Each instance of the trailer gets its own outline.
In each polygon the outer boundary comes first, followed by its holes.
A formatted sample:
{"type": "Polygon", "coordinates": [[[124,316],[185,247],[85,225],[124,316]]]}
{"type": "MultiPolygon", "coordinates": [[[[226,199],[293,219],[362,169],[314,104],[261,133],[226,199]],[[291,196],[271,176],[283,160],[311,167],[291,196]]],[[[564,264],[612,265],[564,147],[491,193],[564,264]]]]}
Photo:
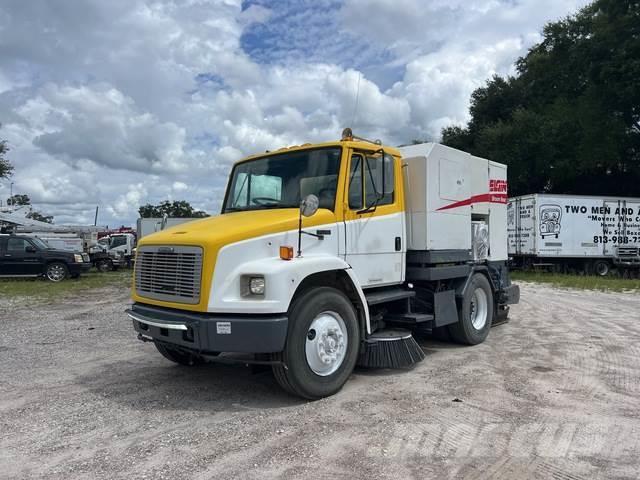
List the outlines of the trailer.
{"type": "Polygon", "coordinates": [[[138,244],[131,309],[126,310],[141,341],[153,342],[164,358],[189,366],[207,361],[271,364],[277,382],[290,393],[312,400],[339,392],[357,364],[371,368],[397,368],[412,365],[425,357],[411,332],[433,332],[463,344],[476,345],[486,340],[493,324],[506,320],[510,305],[519,302],[519,287],[511,283],[507,266],[507,166],[438,144],[426,143],[398,149],[353,136],[346,128],[340,141],[290,147],[245,158],[233,165],[221,214],[142,236],[138,244]]]}
{"type": "Polygon", "coordinates": [[[523,268],[546,268],[556,271],[577,271],[604,276],[616,269],[625,276],[636,276],[640,267],[640,198],[583,196],[546,194],[533,194],[510,198],[507,208],[508,251],[514,265],[523,268]]]}

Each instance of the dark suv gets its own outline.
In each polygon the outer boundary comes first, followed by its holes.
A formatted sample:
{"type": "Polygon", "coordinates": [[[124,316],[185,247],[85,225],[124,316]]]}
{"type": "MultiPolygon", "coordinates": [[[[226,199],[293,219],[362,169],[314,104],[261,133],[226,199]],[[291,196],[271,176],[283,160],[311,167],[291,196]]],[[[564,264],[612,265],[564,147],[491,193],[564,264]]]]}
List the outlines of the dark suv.
{"type": "Polygon", "coordinates": [[[49,280],[55,282],[61,281],[68,277],[74,278],[79,277],[82,272],[88,271],[92,266],[88,255],[50,248],[46,243],[38,238],[20,235],[0,235],[0,277],[35,277],[44,276],[49,280]]]}

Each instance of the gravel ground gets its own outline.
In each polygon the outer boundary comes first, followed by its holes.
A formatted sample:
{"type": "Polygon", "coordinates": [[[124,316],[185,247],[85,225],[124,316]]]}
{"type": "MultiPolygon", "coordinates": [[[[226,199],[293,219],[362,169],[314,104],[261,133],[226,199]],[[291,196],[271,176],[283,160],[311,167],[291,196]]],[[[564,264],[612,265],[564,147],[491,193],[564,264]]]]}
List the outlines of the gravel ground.
{"type": "Polygon", "coordinates": [[[63,303],[33,307],[4,301],[0,314],[0,478],[128,478],[214,479],[239,478],[430,478],[554,478],[558,479],[637,478],[640,471],[640,296],[564,290],[533,284],[522,284],[522,303],[513,308],[509,324],[495,327],[483,346],[463,347],[421,338],[427,358],[413,369],[401,372],[357,370],[340,394],[313,403],[289,397],[278,388],[270,372],[210,364],[192,368],[177,366],[162,358],[152,345],[138,342],[124,313],[129,293],[109,287],[63,303]]]}

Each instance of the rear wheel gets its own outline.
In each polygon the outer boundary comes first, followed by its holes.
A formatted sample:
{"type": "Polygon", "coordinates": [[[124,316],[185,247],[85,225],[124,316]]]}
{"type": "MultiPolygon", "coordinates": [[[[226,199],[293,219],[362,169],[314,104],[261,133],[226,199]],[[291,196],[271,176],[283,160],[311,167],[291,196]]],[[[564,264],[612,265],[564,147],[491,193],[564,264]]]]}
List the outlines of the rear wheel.
{"type": "Polygon", "coordinates": [[[164,357],[173,362],[181,365],[190,366],[196,365],[204,363],[204,360],[200,357],[175,349],[167,345],[158,342],[154,342],[157,349],[164,357]]]}
{"type": "Polygon", "coordinates": [[[607,276],[610,272],[610,265],[608,261],[604,260],[596,260],[593,265],[593,271],[596,275],[601,276],[607,276]]]}
{"type": "Polygon", "coordinates": [[[285,364],[273,366],[274,375],[279,384],[290,393],[309,399],[316,399],[329,396],[339,391],[352,373],[357,359],[360,340],[360,333],[355,308],[349,299],[338,290],[326,286],[307,291],[294,300],[289,315],[289,326],[284,352],[274,355],[274,359],[280,360],[285,364]]]}
{"type": "Polygon", "coordinates": [[[48,280],[56,283],[61,281],[65,279],[68,275],[68,270],[65,264],[60,262],[55,262],[48,264],[45,273],[48,280]]]}
{"type": "Polygon", "coordinates": [[[474,274],[462,300],[461,307],[459,311],[459,322],[449,326],[449,332],[454,341],[465,344],[474,345],[481,343],[485,340],[489,333],[493,319],[494,308],[493,295],[491,287],[486,277],[480,273],[474,274]]]}

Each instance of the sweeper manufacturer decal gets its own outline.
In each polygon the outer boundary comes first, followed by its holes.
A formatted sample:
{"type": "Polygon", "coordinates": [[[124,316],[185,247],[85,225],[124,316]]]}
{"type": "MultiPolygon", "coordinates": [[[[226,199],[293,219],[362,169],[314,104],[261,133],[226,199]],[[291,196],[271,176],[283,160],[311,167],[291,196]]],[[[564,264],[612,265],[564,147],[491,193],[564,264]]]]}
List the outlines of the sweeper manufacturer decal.
{"type": "Polygon", "coordinates": [[[475,195],[463,200],[445,206],[438,209],[438,211],[451,209],[471,205],[477,203],[492,203],[507,204],[507,193],[508,185],[506,180],[490,179],[489,184],[489,193],[475,195]]]}

